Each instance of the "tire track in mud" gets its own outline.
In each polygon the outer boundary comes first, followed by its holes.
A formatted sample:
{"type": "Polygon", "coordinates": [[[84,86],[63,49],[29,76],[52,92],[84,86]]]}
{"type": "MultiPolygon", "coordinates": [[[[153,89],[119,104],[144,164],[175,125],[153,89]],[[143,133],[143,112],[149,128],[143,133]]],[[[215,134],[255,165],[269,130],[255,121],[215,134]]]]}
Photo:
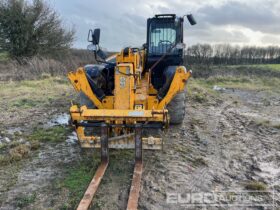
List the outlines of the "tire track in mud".
{"type": "MultiPolygon", "coordinates": [[[[241,101],[241,104],[236,104],[235,97],[229,97],[228,94],[223,94],[224,102],[217,101],[213,104],[206,105],[200,104],[196,104],[187,108],[187,116],[182,126],[171,127],[168,132],[164,137],[166,141],[165,150],[161,153],[151,153],[147,158],[144,154],[146,167],[143,176],[143,185],[140,200],[140,209],[200,209],[203,207],[187,207],[177,203],[173,204],[167,204],[166,199],[168,192],[175,193],[203,192],[229,190],[239,191],[243,190],[246,183],[253,180],[264,182],[268,187],[269,190],[275,186],[279,188],[279,183],[273,183],[274,179],[279,180],[280,174],[269,174],[266,179],[262,174],[262,163],[268,163],[274,167],[279,168],[279,141],[276,139],[280,139],[279,130],[267,127],[259,126],[245,115],[243,115],[243,109],[254,109],[245,101],[241,101]],[[196,162],[199,160],[206,160],[199,163],[196,162]]],[[[220,209],[243,209],[241,208],[230,207],[224,208],[220,207],[220,209]]],[[[249,209],[260,209],[257,207],[253,207],[249,209]]],[[[206,207],[209,209],[218,209],[216,208],[206,207]]],[[[258,105],[258,99],[254,101],[258,105]]]]}

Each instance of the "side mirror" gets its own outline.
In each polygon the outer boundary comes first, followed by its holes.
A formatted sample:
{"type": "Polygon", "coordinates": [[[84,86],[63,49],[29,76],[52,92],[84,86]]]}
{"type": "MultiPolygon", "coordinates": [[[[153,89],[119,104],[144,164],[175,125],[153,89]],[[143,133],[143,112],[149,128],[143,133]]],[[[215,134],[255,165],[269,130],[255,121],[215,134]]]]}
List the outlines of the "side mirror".
{"type": "Polygon", "coordinates": [[[98,28],[96,29],[94,29],[94,31],[90,29],[88,35],[88,41],[91,42],[93,43],[91,44],[97,45],[99,44],[100,36],[100,29],[98,28]]]}
{"type": "Polygon", "coordinates": [[[191,25],[195,25],[197,23],[192,14],[188,14],[190,15],[186,15],[188,20],[191,25]]]}

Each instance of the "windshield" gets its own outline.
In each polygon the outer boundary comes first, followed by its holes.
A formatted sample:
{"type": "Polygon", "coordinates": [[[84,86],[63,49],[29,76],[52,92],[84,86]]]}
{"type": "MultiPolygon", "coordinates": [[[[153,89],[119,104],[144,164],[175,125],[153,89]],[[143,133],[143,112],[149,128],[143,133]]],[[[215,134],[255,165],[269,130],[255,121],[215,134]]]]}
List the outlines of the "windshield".
{"type": "Polygon", "coordinates": [[[176,30],[173,22],[154,22],[150,24],[150,30],[149,49],[149,54],[163,54],[170,51],[171,48],[175,45],[176,41],[176,30]]]}

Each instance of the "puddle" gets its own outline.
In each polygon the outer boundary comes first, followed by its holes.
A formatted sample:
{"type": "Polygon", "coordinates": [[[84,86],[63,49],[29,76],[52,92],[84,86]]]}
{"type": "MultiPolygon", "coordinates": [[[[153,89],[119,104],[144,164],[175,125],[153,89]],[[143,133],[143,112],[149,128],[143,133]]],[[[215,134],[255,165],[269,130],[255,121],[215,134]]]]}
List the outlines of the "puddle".
{"type": "Polygon", "coordinates": [[[23,132],[22,128],[18,127],[14,127],[16,128],[9,128],[4,130],[0,132],[1,136],[0,134],[0,145],[3,144],[10,143],[15,135],[17,134],[18,135],[22,134],[22,130],[23,132]]]}
{"type": "Polygon", "coordinates": [[[280,181],[279,180],[280,172],[280,168],[275,165],[272,163],[264,162],[260,162],[259,165],[259,167],[261,171],[256,174],[261,177],[265,180],[265,181],[269,183],[273,186],[279,185],[280,181]]]}
{"type": "Polygon", "coordinates": [[[55,115],[47,124],[47,126],[50,127],[58,125],[68,125],[69,115],[68,113],[61,113],[63,114],[55,115]]]}
{"type": "Polygon", "coordinates": [[[68,136],[66,142],[66,143],[71,144],[77,144],[78,143],[78,139],[76,133],[74,132],[72,132],[71,135],[68,136]]]}
{"type": "Polygon", "coordinates": [[[260,168],[263,173],[269,174],[273,176],[275,176],[280,175],[280,168],[275,166],[271,163],[269,163],[263,162],[265,163],[260,163],[260,168]]]}
{"type": "Polygon", "coordinates": [[[10,128],[6,130],[7,134],[14,135],[16,133],[17,133],[21,134],[22,132],[22,128],[18,127],[14,127],[16,128],[10,128]]]}
{"type": "Polygon", "coordinates": [[[11,141],[8,137],[4,137],[0,136],[0,147],[2,144],[6,144],[11,142],[11,141]]]}
{"type": "Polygon", "coordinates": [[[227,89],[216,85],[214,85],[213,90],[218,91],[225,91],[227,89]]]}

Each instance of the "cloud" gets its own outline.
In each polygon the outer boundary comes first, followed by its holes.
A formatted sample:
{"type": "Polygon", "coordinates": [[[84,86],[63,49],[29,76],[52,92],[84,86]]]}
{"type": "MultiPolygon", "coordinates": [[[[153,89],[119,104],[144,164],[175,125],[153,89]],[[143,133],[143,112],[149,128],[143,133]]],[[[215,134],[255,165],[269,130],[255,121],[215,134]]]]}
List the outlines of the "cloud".
{"type": "Polygon", "coordinates": [[[51,5],[60,13],[62,18],[67,26],[74,25],[77,32],[74,47],[81,48],[86,48],[87,44],[87,37],[88,29],[97,27],[101,27],[101,45],[110,50],[119,50],[124,47],[129,46],[141,46],[146,40],[146,19],[160,13],[175,13],[180,16],[192,12],[197,20],[198,24],[192,28],[187,22],[185,25],[185,41],[188,45],[198,43],[223,43],[264,45],[271,44],[279,44],[276,36],[280,34],[280,13],[279,15],[280,5],[279,0],[268,0],[264,1],[258,0],[207,0],[152,0],[124,0],[120,1],[110,0],[85,0],[81,1],[73,0],[69,0],[66,2],[62,0],[49,0],[51,5]],[[271,36],[275,39],[266,38],[271,36]]]}
{"type": "Polygon", "coordinates": [[[268,7],[266,4],[262,3],[257,4],[250,1],[250,4],[242,2],[238,2],[230,1],[219,7],[215,7],[212,5],[207,5],[199,9],[198,12],[202,15],[203,19],[202,20],[207,22],[213,25],[233,25],[242,26],[253,30],[260,31],[268,33],[280,33],[280,27],[279,23],[280,21],[280,17],[278,13],[274,13],[272,8],[268,7]]]}

